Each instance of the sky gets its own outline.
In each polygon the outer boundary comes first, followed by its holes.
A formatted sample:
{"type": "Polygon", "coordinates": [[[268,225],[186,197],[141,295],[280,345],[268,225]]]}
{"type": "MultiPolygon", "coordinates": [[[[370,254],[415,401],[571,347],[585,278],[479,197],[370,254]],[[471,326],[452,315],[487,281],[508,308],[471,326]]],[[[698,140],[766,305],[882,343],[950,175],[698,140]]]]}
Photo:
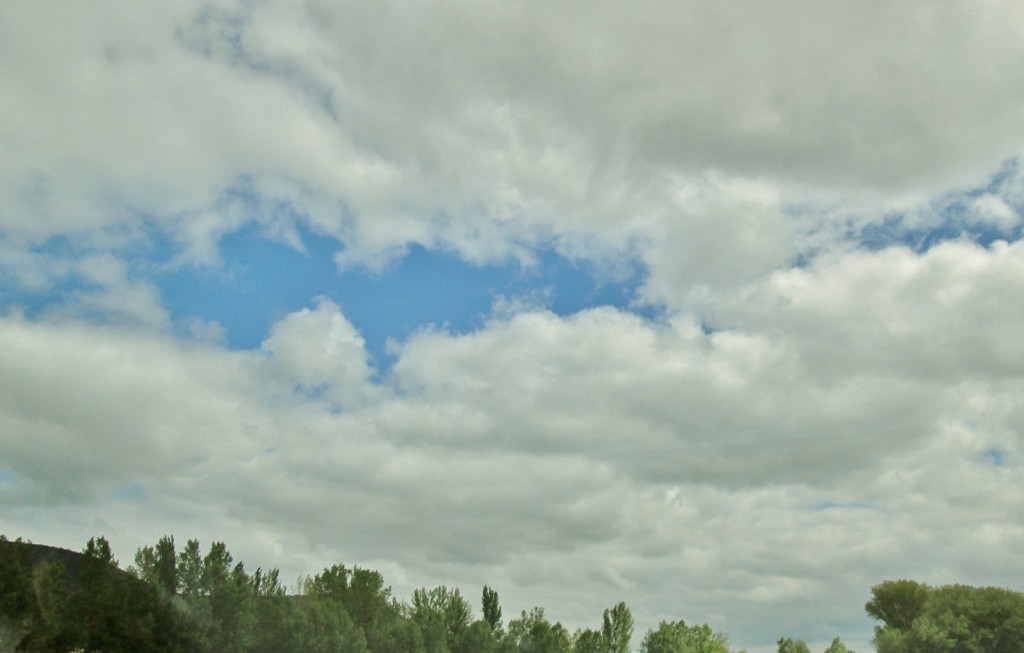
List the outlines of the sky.
{"type": "Polygon", "coordinates": [[[858,651],[869,651],[872,623],[862,611],[872,585],[891,578],[1024,589],[1024,240],[1024,84],[1024,10],[1017,2],[620,2],[244,0],[70,3],[8,0],[0,9],[0,533],[79,550],[92,535],[106,535],[123,565],[162,535],[225,542],[236,558],[295,579],[338,562],[379,569],[400,599],[417,587],[456,586],[476,605],[484,583],[499,591],[506,620],[537,605],[571,629],[598,626],[603,609],[625,600],[638,622],[634,644],[662,619],[707,622],[753,653],[772,651],[779,636],[800,637],[820,651],[837,635],[858,651]]]}

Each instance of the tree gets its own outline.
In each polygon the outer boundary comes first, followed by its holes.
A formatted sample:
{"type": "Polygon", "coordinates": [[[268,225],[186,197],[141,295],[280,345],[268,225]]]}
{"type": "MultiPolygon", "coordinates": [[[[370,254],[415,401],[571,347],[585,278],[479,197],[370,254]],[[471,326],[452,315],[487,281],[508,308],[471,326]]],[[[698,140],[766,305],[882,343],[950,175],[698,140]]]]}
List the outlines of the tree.
{"type": "Polygon", "coordinates": [[[602,636],[605,650],[609,653],[628,653],[634,625],[632,613],[623,601],[612,608],[605,610],[603,614],[602,636]]]}
{"type": "Polygon", "coordinates": [[[974,653],[1010,653],[1024,650],[1024,594],[1005,589],[992,587],[978,588],[960,585],[945,586],[933,589],[912,581],[896,581],[875,586],[884,590],[875,594],[877,600],[880,594],[885,600],[868,604],[869,614],[877,619],[886,619],[885,625],[876,628],[875,645],[879,653],[957,653],[963,651],[974,653]],[[905,600],[900,606],[912,605],[910,610],[896,610],[897,618],[883,608],[891,608],[894,602],[890,600],[895,586],[903,590],[900,596],[911,594],[912,604],[905,600]]]}
{"type": "Polygon", "coordinates": [[[199,579],[199,596],[193,598],[191,603],[196,620],[197,627],[202,629],[204,638],[210,650],[225,653],[245,650],[248,638],[253,634],[253,585],[241,561],[232,567],[233,559],[224,542],[214,542],[203,559],[199,579]]]}
{"type": "Polygon", "coordinates": [[[369,649],[375,653],[392,653],[400,651],[404,653],[426,653],[425,645],[422,633],[419,627],[416,623],[393,612],[389,612],[388,619],[379,621],[373,631],[366,633],[369,649]]]}
{"type": "Polygon", "coordinates": [[[11,619],[20,620],[29,616],[34,604],[34,600],[31,580],[32,576],[31,546],[19,539],[12,542],[0,534],[0,615],[11,619]]]}
{"type": "Polygon", "coordinates": [[[993,587],[973,587],[961,585],[942,586],[933,590],[926,605],[926,617],[945,631],[956,644],[957,650],[972,651],[983,651],[987,653],[1005,653],[1024,650],[1024,594],[1006,589],[993,587]]]}
{"type": "Polygon", "coordinates": [[[31,630],[21,644],[28,651],[67,651],[77,647],[81,641],[81,634],[71,601],[70,591],[67,581],[67,571],[63,564],[57,561],[47,561],[36,566],[32,572],[32,584],[35,597],[36,609],[31,630]]]}
{"type": "Polygon", "coordinates": [[[577,631],[573,638],[573,653],[605,653],[605,641],[600,632],[592,629],[586,629],[581,631],[577,631]]]}
{"type": "Polygon", "coordinates": [[[477,620],[472,623],[462,634],[452,649],[470,653],[496,653],[498,646],[498,642],[495,631],[486,620],[477,620]]]}
{"type": "Polygon", "coordinates": [[[930,591],[928,586],[912,580],[894,580],[881,583],[872,587],[872,598],[866,603],[865,608],[868,615],[883,622],[885,627],[893,628],[902,631],[909,631],[915,619],[923,613],[930,591]]]}
{"type": "Polygon", "coordinates": [[[178,588],[177,561],[173,536],[164,535],[156,544],[154,560],[156,583],[163,591],[172,594],[177,594],[178,588]]]}
{"type": "Polygon", "coordinates": [[[155,585],[157,583],[156,566],[156,556],[154,548],[150,546],[137,548],[134,558],[134,565],[129,567],[129,572],[141,580],[155,585]]]}
{"type": "Polygon", "coordinates": [[[109,542],[102,536],[90,538],[82,552],[85,557],[96,560],[111,566],[117,566],[117,561],[113,556],[109,542]]]}
{"type": "Polygon", "coordinates": [[[300,645],[291,650],[301,651],[309,653],[369,653],[364,634],[354,623],[344,609],[339,604],[317,600],[301,602],[304,621],[301,631],[300,645]]]}
{"type": "Polygon", "coordinates": [[[835,637],[830,645],[823,653],[855,653],[850,649],[843,643],[839,637],[835,637]]]}
{"type": "Polygon", "coordinates": [[[536,607],[528,613],[524,611],[519,619],[514,619],[509,622],[505,639],[511,643],[520,653],[569,653],[571,649],[571,641],[568,631],[559,623],[552,624],[545,616],[543,608],[536,607]]]}
{"type": "Polygon", "coordinates": [[[364,632],[369,632],[374,628],[376,623],[390,608],[391,588],[385,585],[383,576],[377,571],[356,567],[352,570],[349,587],[343,601],[346,609],[353,620],[364,632]]]}
{"type": "Polygon", "coordinates": [[[500,631],[502,624],[501,618],[502,614],[498,594],[496,591],[485,585],[482,594],[482,607],[483,619],[490,627],[492,631],[496,632],[500,631]]]}
{"type": "Polygon", "coordinates": [[[810,653],[808,645],[802,640],[784,637],[777,641],[778,649],[778,653],[810,653]]]}
{"type": "Polygon", "coordinates": [[[305,593],[318,597],[331,598],[344,602],[347,597],[351,572],[343,565],[335,564],[321,572],[311,579],[306,579],[303,589],[305,593]]]}
{"type": "Polygon", "coordinates": [[[200,577],[200,586],[203,594],[209,596],[222,589],[227,583],[230,576],[233,559],[223,542],[213,542],[207,554],[203,559],[200,577]]]}
{"type": "Polygon", "coordinates": [[[302,632],[306,627],[304,616],[298,602],[281,595],[266,595],[260,600],[254,602],[254,623],[258,625],[249,639],[249,653],[277,653],[303,650],[302,632]]]}
{"type": "MultiPolygon", "coordinates": [[[[185,596],[200,596],[203,592],[202,580],[203,562],[199,541],[195,539],[190,539],[183,550],[178,553],[176,574],[179,591],[185,596]]],[[[154,570],[155,568],[155,553],[154,555],[154,570]]]]}
{"type": "Polygon", "coordinates": [[[722,633],[715,631],[707,624],[687,626],[683,619],[676,622],[661,622],[657,630],[649,630],[641,644],[641,653],[729,653],[727,637],[722,633]]]}
{"type": "Polygon", "coordinates": [[[457,648],[463,634],[470,624],[471,614],[471,607],[457,588],[451,589],[444,586],[440,586],[428,591],[423,588],[415,590],[412,597],[411,618],[420,626],[427,652],[457,648]]]}

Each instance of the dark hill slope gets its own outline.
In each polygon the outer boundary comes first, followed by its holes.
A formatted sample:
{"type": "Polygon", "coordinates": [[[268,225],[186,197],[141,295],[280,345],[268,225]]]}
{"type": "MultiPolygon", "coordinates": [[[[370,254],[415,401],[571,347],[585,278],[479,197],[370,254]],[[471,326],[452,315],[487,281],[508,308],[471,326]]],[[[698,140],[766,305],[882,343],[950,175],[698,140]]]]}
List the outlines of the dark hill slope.
{"type": "Polygon", "coordinates": [[[150,585],[121,570],[110,560],[51,546],[0,539],[0,651],[60,652],[80,649],[111,652],[188,651],[188,630],[183,616],[150,585]]]}

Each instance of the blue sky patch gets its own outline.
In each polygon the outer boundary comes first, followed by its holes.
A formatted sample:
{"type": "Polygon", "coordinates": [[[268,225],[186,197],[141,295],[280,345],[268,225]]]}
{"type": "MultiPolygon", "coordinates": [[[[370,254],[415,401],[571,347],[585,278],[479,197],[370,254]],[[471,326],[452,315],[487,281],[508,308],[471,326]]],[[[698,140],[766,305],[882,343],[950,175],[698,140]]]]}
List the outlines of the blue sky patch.
{"type": "MultiPolygon", "coordinates": [[[[455,333],[469,333],[483,326],[499,299],[523,299],[564,316],[597,306],[611,306],[654,319],[658,313],[655,307],[634,305],[637,292],[647,273],[637,263],[626,275],[612,279],[594,263],[573,261],[550,249],[535,251],[537,264],[524,268],[515,261],[492,265],[475,265],[460,258],[457,254],[411,245],[405,255],[380,273],[357,267],[339,271],[333,258],[345,246],[337,240],[300,227],[296,230],[304,251],[268,234],[254,221],[219,240],[220,263],[213,265],[173,265],[180,247],[152,224],[131,248],[113,253],[126,261],[129,280],[153,283],[174,323],[182,326],[198,319],[223,326],[229,348],[256,349],[268,335],[271,326],[289,314],[314,304],[315,298],[323,296],[338,304],[366,341],[367,347],[379,365],[388,361],[387,340],[404,340],[415,331],[431,325],[455,333]]],[[[53,276],[45,289],[24,288],[6,274],[0,287],[0,308],[16,307],[33,319],[77,294],[102,289],[72,271],[53,276]]],[[[103,253],[59,236],[31,250],[45,262],[61,261],[71,266],[89,256],[103,253]]],[[[101,324],[103,314],[78,316],[101,324]]]]}
{"type": "MultiPolygon", "coordinates": [[[[429,324],[456,333],[468,333],[484,325],[497,299],[541,295],[547,297],[547,308],[564,316],[595,306],[608,305],[628,310],[644,277],[638,269],[624,280],[606,282],[594,267],[576,263],[550,250],[539,253],[539,265],[525,270],[516,263],[482,266],[471,264],[450,253],[433,251],[414,244],[403,258],[380,273],[360,268],[338,271],[333,257],[342,246],[335,239],[300,230],[305,252],[276,240],[266,238],[254,224],[223,238],[220,244],[222,264],[216,267],[176,269],[156,278],[164,302],[176,321],[198,318],[219,323],[226,329],[229,346],[238,349],[257,348],[268,333],[270,326],[290,313],[312,305],[314,298],[322,296],[334,301],[363,336],[372,355],[379,363],[388,359],[386,344],[389,338],[401,340],[429,324]]],[[[651,308],[635,311],[648,317],[655,314],[651,308]]]]}
{"type": "Polygon", "coordinates": [[[991,222],[980,219],[972,210],[972,203],[986,195],[996,196],[1008,202],[1018,215],[1024,212],[1024,206],[1013,205],[1005,198],[1007,187],[1015,184],[1020,164],[1017,159],[1011,159],[983,186],[944,195],[933,201],[929,210],[937,219],[920,221],[910,220],[907,215],[896,213],[890,214],[881,222],[868,225],[857,236],[862,247],[871,250],[878,250],[895,245],[908,247],[920,254],[941,243],[965,238],[986,247],[998,240],[1014,242],[1024,237],[1024,222],[1018,220],[1015,226],[1001,228],[991,222]]]}
{"type": "Polygon", "coordinates": [[[993,447],[983,452],[982,455],[985,460],[994,466],[999,467],[1004,467],[1006,464],[1007,452],[997,447],[993,447]]]}

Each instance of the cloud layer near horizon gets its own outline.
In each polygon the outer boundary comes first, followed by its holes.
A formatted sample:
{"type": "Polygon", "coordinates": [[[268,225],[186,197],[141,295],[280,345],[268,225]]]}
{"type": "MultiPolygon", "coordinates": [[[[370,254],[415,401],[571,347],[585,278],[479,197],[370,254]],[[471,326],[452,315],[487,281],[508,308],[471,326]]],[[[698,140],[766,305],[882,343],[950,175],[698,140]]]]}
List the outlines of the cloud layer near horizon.
{"type": "Polygon", "coordinates": [[[823,642],[837,634],[864,649],[871,631],[861,612],[870,585],[888,577],[1024,586],[1020,459],[1024,411],[1024,276],[1021,88],[1024,12],[1010,3],[957,6],[789,3],[768,9],[692,3],[627,8],[590,4],[167,2],[157,8],[93,2],[88,10],[13,1],[0,8],[0,233],[0,524],[7,533],[76,547],[98,532],[130,550],[164,534],[225,540],[241,559],[298,575],[338,561],[378,567],[397,588],[445,582],[475,594],[484,582],[500,589],[508,615],[537,603],[574,626],[593,624],[607,605],[626,599],[644,630],[661,619],[707,620],[755,652],[785,634],[823,642]],[[166,270],[193,269],[230,277],[221,257],[222,238],[252,226],[266,239],[303,249],[305,232],[336,242],[338,275],[359,266],[382,271],[416,244],[475,266],[516,262],[527,270],[549,249],[611,280],[638,266],[645,274],[633,302],[557,315],[538,296],[500,297],[481,328],[463,333],[432,324],[392,343],[393,365],[380,365],[341,305],[323,296],[278,316],[259,349],[228,349],[221,324],[174,315],[160,281],[166,270]],[[41,310],[28,310],[26,297],[47,297],[41,310]]]}

